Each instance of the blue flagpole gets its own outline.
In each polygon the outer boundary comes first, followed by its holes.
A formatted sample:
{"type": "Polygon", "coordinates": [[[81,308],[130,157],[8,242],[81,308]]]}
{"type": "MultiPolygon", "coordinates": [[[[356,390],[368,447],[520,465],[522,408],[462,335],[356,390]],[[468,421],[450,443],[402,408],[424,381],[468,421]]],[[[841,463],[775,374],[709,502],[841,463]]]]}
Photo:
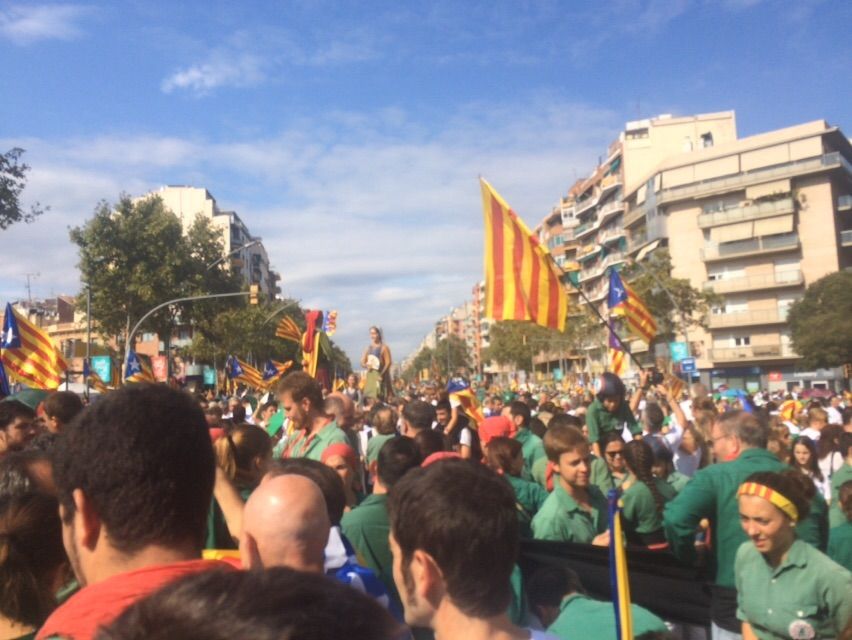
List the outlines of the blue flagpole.
{"type": "Polygon", "coordinates": [[[614,609],[616,632],[616,638],[622,640],[622,624],[620,612],[620,604],[618,578],[617,573],[616,542],[620,544],[621,540],[616,540],[616,533],[617,529],[615,520],[618,516],[618,508],[619,492],[615,489],[610,489],[607,495],[608,505],[608,519],[610,535],[609,554],[609,569],[612,601],[614,609]]]}

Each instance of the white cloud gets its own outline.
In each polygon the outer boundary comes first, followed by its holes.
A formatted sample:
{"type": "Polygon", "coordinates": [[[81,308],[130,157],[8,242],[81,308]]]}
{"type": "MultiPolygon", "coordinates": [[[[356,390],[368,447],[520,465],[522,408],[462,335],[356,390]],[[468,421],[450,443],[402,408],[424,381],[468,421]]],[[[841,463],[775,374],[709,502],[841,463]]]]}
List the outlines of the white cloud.
{"type": "Polygon", "coordinates": [[[37,41],[53,39],[70,40],[80,35],[81,31],[78,22],[90,10],[86,7],[70,4],[16,4],[0,10],[0,36],[8,39],[17,44],[26,44],[37,41]]]}
{"type": "Polygon", "coordinates": [[[137,195],[164,184],[190,184],[207,187],[223,208],[236,210],[254,234],[262,236],[273,265],[282,273],[284,294],[321,308],[340,310],[339,330],[336,338],[353,358],[360,356],[370,324],[381,324],[398,359],[410,352],[448,308],[470,298],[472,286],[482,277],[482,217],[477,174],[485,175],[532,227],[539,221],[579,175],[585,174],[622,124],[614,114],[541,96],[518,106],[468,105],[430,135],[405,111],[318,114],[314,119],[298,122],[271,138],[234,142],[154,136],[100,136],[90,139],[36,140],[0,140],[0,149],[18,144],[27,150],[26,161],[34,167],[25,197],[53,206],[51,212],[31,225],[18,225],[3,233],[0,257],[0,297],[21,298],[24,273],[42,271],[35,290],[41,295],[77,291],[76,254],[68,239],[67,227],[83,223],[100,199],[115,200],[121,191],[137,195]]]}
{"type": "Polygon", "coordinates": [[[215,52],[207,62],[190,66],[174,73],[162,82],[161,86],[162,92],[169,93],[177,89],[186,89],[198,95],[205,95],[217,88],[224,86],[246,87],[258,84],[266,78],[265,61],[258,56],[248,53],[241,53],[215,52]]]}

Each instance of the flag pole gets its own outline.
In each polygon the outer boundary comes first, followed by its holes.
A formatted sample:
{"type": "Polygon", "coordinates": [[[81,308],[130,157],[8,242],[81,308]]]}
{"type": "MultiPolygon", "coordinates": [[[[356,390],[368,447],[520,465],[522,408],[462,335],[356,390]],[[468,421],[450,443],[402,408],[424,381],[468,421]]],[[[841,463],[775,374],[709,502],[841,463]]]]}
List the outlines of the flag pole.
{"type": "Polygon", "coordinates": [[[609,322],[603,316],[594,304],[588,298],[579,286],[579,284],[575,284],[569,274],[567,279],[587,304],[587,305],[607,328],[621,346],[621,348],[641,371],[644,367],[633,354],[627,345],[613,329],[609,322]]]}

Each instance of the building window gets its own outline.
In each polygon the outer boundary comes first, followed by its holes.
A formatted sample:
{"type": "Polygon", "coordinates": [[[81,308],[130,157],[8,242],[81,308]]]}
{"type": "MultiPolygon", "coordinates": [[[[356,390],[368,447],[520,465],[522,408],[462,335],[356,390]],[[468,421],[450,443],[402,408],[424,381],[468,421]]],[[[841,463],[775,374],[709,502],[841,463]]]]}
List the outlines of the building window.
{"type": "Polygon", "coordinates": [[[625,135],[627,139],[641,139],[649,137],[649,132],[648,128],[641,128],[627,131],[625,135]]]}
{"type": "Polygon", "coordinates": [[[734,342],[734,345],[739,347],[744,346],[750,346],[750,336],[739,336],[733,338],[734,342]]]}
{"type": "Polygon", "coordinates": [[[713,138],[712,133],[709,132],[701,134],[702,146],[706,148],[713,147],[713,138]]]}

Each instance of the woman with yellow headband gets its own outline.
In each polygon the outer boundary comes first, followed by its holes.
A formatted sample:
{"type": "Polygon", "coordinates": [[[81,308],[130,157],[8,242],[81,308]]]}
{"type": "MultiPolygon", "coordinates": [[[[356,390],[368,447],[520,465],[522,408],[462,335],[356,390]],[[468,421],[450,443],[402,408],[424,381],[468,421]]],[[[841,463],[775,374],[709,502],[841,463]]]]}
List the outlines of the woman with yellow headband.
{"type": "Polygon", "coordinates": [[[740,486],[737,494],[741,524],[750,541],[741,545],[736,555],[735,576],[738,599],[737,617],[742,621],[742,640],[786,639],[801,640],[837,638],[852,616],[852,574],[812,546],[796,538],[795,524],[809,514],[809,503],[803,483],[808,479],[795,471],[789,470],[781,473],[761,472],[753,474],[740,486]]]}

